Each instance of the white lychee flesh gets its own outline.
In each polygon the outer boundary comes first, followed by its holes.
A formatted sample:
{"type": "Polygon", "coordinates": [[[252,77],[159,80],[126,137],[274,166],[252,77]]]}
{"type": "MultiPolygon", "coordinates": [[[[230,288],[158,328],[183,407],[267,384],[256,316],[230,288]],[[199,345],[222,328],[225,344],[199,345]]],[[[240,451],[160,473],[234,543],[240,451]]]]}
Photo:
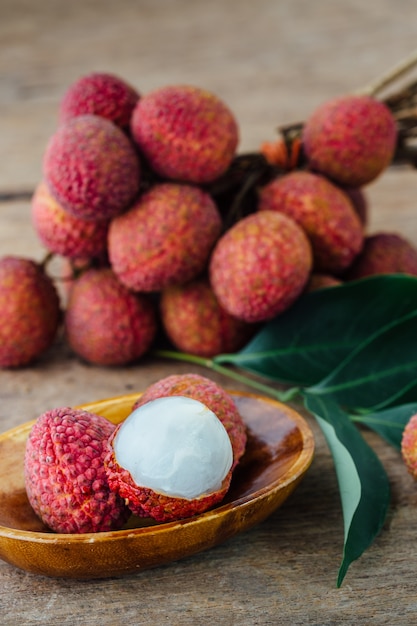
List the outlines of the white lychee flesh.
{"type": "Polygon", "coordinates": [[[233,452],[229,436],[224,426],[214,413],[202,403],[189,397],[177,396],[169,396],[150,401],[134,410],[122,424],[113,443],[115,458],[120,467],[128,471],[137,485],[168,496],[183,498],[190,500],[219,490],[233,463],[233,452]]]}

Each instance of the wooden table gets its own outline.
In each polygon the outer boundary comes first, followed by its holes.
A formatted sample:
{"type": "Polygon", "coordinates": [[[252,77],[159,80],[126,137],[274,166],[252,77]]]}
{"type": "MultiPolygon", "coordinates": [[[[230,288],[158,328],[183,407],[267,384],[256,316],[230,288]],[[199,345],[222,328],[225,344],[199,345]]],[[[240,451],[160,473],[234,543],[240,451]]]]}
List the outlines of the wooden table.
{"type": "MultiPolygon", "coordinates": [[[[323,100],[361,87],[409,54],[416,45],[417,4],[411,0],[343,1],[212,0],[208,2],[185,0],[111,0],[62,3],[46,0],[30,3],[23,0],[0,0],[0,254],[23,254],[39,260],[45,255],[31,227],[28,196],[40,178],[42,156],[47,141],[56,127],[57,104],[67,86],[81,75],[94,70],[115,72],[144,92],[161,85],[186,82],[209,88],[225,99],[234,111],[241,125],[241,151],[256,149],[262,141],[274,138],[276,125],[302,120],[323,100]]],[[[73,626],[134,624],[205,625],[250,625],[417,624],[416,547],[417,488],[406,472],[397,453],[374,435],[366,435],[387,468],[393,491],[392,506],[385,527],[373,547],[351,566],[342,588],[336,590],[336,577],[342,550],[343,526],[334,466],[321,434],[307,415],[316,436],[316,457],[305,479],[284,506],[263,523],[217,547],[178,562],[120,579],[80,581],[42,578],[0,562],[0,622],[4,624],[73,626]]],[[[34,367],[0,372],[0,426],[2,431],[34,418],[47,409],[140,390],[167,373],[190,371],[190,365],[146,359],[131,367],[108,369],[83,365],[59,340],[52,350],[34,367]]],[[[409,168],[392,168],[366,190],[371,209],[368,231],[387,230],[401,232],[417,245],[417,173],[409,168]]],[[[212,375],[221,385],[229,382],[220,376],[212,375]]],[[[208,374],[195,366],[192,371],[208,374]]]]}

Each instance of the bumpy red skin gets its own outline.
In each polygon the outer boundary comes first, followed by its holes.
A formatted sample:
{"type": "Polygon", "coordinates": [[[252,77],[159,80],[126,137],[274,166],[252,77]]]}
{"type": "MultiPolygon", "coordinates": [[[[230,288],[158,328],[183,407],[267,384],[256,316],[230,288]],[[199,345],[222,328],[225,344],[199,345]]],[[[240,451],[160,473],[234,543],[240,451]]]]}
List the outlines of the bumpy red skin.
{"type": "Polygon", "coordinates": [[[128,129],[133,111],[139,99],[140,95],[135,89],[120,78],[112,74],[95,72],[80,78],[69,86],[61,101],[59,108],[59,122],[63,123],[74,117],[87,114],[93,114],[107,119],[124,129],[128,129]]]}
{"type": "Polygon", "coordinates": [[[36,189],[31,202],[31,215],[34,228],[42,244],[51,252],[72,259],[82,258],[86,259],[102,257],[107,249],[107,242],[108,222],[103,220],[97,221],[89,221],[75,217],[66,211],[62,207],[50,193],[45,183],[41,182],[36,189]]]}
{"type": "Polygon", "coordinates": [[[113,220],[109,228],[108,247],[110,263],[121,282],[134,291],[148,292],[161,290],[171,285],[184,283],[196,277],[205,267],[210,253],[222,230],[222,220],[216,205],[208,194],[196,187],[171,183],[156,185],[143,195],[131,209],[113,220]]]}
{"type": "Polygon", "coordinates": [[[371,97],[362,95],[349,95],[336,98],[326,102],[319,106],[306,121],[302,136],[304,152],[312,169],[323,174],[342,185],[355,187],[365,185],[377,178],[391,162],[396,147],[397,133],[396,122],[387,106],[371,97]]]}
{"type": "Polygon", "coordinates": [[[368,214],[369,212],[368,201],[363,189],[359,188],[349,187],[341,187],[342,191],[347,195],[363,226],[366,226],[368,222],[368,214]]]}
{"type": "Polygon", "coordinates": [[[312,245],[315,271],[323,273],[337,274],[345,270],[352,262],[362,249],[364,236],[362,224],[346,194],[324,177],[310,172],[296,171],[275,179],[262,188],[259,195],[259,210],[271,210],[286,214],[297,222],[306,233],[312,245]]]}
{"type": "Polygon", "coordinates": [[[416,481],[417,479],[417,414],[410,417],[410,419],[406,425],[403,432],[401,444],[401,451],[403,460],[409,472],[416,481]]]}
{"type": "Polygon", "coordinates": [[[417,249],[405,238],[401,235],[394,233],[389,233],[381,232],[366,236],[363,249],[361,253],[354,262],[344,277],[348,280],[353,280],[373,275],[402,273],[417,276],[417,249]]]}
{"type": "Polygon", "coordinates": [[[109,441],[110,448],[105,458],[105,464],[109,486],[117,494],[124,499],[131,512],[140,517],[150,517],[159,522],[168,522],[193,516],[204,512],[223,500],[229,488],[232,474],[230,470],[222,484],[222,488],[215,492],[192,500],[168,496],[158,493],[151,489],[138,486],[128,471],[118,465],[115,459],[111,445],[119,427],[109,441]]]}
{"type": "Polygon", "coordinates": [[[115,458],[112,443],[119,427],[109,441],[105,464],[110,487],[125,498],[130,509],[137,515],[143,517],[152,517],[158,521],[165,522],[188,517],[204,512],[218,503],[224,498],[229,488],[233,471],[245,451],[247,437],[245,425],[230,395],[213,381],[203,376],[195,374],[186,374],[182,375],[172,375],[160,380],[147,388],[134,404],[132,411],[150,401],[161,397],[172,396],[184,396],[192,398],[201,402],[214,412],[223,424],[229,435],[233,451],[233,462],[232,467],[223,481],[222,488],[215,492],[192,500],[167,496],[136,484],[128,471],[120,467],[115,458]]]}
{"type": "Polygon", "coordinates": [[[64,407],[46,412],[37,419],[29,435],[26,446],[24,465],[26,492],[31,505],[35,512],[48,527],[58,533],[86,533],[115,530],[119,529],[129,517],[130,513],[122,498],[109,489],[104,464],[104,458],[107,441],[116,427],[104,418],[85,411],[64,407]]]}
{"type": "Polygon", "coordinates": [[[249,216],[239,221],[220,238],[213,251],[209,265],[210,281],[214,292],[221,306],[233,316],[250,323],[264,321],[272,318],[290,307],[306,286],[312,266],[312,255],[310,243],[301,227],[293,220],[282,213],[264,210],[249,216]]]}
{"type": "Polygon", "coordinates": [[[56,336],[62,315],[60,308],[59,296],[51,279],[46,274],[40,265],[29,259],[11,256],[0,258],[0,367],[6,368],[19,367],[27,365],[43,354],[52,344],[56,336]]]}
{"type": "Polygon", "coordinates": [[[234,352],[242,347],[254,333],[257,326],[234,318],[221,307],[207,279],[200,278],[181,286],[176,286],[168,288],[161,293],[160,304],[161,320],[166,333],[173,344],[181,351],[205,357],[211,357],[221,353],[234,352]]]}
{"type": "Polygon", "coordinates": [[[51,193],[66,211],[79,218],[89,220],[108,220],[127,208],[137,196],[140,180],[140,169],[139,160],[133,145],[123,131],[107,119],[93,115],[85,115],[73,118],[59,127],[48,143],[43,161],[44,179],[51,193]]]}
{"type": "Polygon", "coordinates": [[[96,365],[111,366],[128,364],[138,359],[148,351],[155,337],[157,326],[155,309],[148,297],[142,294],[134,294],[120,283],[109,268],[89,269],[75,280],[70,289],[65,315],[65,325],[68,341],[73,350],[85,360],[96,365]]]}
{"type": "Polygon", "coordinates": [[[154,171],[166,178],[200,184],[213,181],[227,170],[235,154],[239,138],[238,128],[235,118],[227,106],[215,95],[198,87],[182,85],[164,87],[143,96],[139,101],[132,115],[131,130],[132,136],[154,171]]]}
{"type": "Polygon", "coordinates": [[[185,374],[181,375],[172,375],[162,379],[150,386],[145,391],[134,404],[132,410],[151,400],[167,396],[184,396],[192,398],[201,402],[214,412],[225,428],[229,435],[233,451],[233,461],[232,470],[234,469],[245,450],[247,436],[244,422],[231,396],[225,390],[212,380],[198,374],[185,374]]]}

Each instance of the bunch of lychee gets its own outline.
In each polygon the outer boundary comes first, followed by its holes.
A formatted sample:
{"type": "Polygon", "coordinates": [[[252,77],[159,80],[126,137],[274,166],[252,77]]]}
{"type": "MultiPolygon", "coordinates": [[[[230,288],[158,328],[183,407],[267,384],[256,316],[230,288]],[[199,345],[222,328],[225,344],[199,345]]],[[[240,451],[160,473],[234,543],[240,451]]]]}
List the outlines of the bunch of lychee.
{"type": "MultiPolygon", "coordinates": [[[[246,343],[260,324],[286,311],[304,291],[376,273],[406,272],[417,275],[417,250],[400,235],[388,233],[366,234],[367,208],[363,188],[390,166],[396,147],[398,126],[388,106],[368,96],[344,96],[321,105],[305,123],[300,142],[302,165],[294,161],[290,170],[275,161],[275,151],[261,148],[262,158],[272,166],[266,179],[256,187],[249,210],[230,223],[215,191],[217,182],[226,181],[238,156],[239,130],[234,114],[220,98],[205,89],[187,85],[166,86],[143,95],[117,76],[95,73],[83,77],[70,86],[59,105],[59,126],[47,145],[43,161],[43,176],[32,199],[32,221],[38,237],[49,252],[66,260],[70,278],[61,317],[55,294],[47,300],[54,314],[42,315],[29,290],[22,299],[22,317],[30,308],[32,320],[43,340],[33,345],[26,341],[26,325],[19,316],[20,299],[7,287],[18,279],[9,273],[3,279],[0,260],[0,299],[8,300],[8,314],[0,313],[0,333],[12,326],[0,343],[0,367],[28,364],[52,342],[62,317],[68,342],[75,353],[88,362],[101,365],[117,365],[133,362],[148,352],[160,336],[182,351],[208,357],[219,353],[236,351],[246,343]],[[14,350],[15,334],[22,338],[21,345],[14,350]]],[[[45,266],[38,266],[47,282],[45,266]]]]}

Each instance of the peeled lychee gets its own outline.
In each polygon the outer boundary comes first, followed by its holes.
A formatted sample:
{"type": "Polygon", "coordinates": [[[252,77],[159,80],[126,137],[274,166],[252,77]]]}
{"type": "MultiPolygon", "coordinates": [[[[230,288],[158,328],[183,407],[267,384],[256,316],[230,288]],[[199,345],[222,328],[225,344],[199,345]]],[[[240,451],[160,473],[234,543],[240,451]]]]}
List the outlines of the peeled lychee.
{"type": "Polygon", "coordinates": [[[104,418],[89,412],[65,407],[51,410],[40,416],[32,427],[26,445],[24,464],[25,484],[29,501],[35,512],[48,527],[58,533],[85,533],[114,530],[119,529],[129,517],[130,513],[122,498],[110,490],[104,466],[104,459],[107,441],[115,429],[114,425],[104,418]]]}
{"type": "Polygon", "coordinates": [[[383,103],[365,95],[348,95],[335,98],[320,105],[306,121],[302,136],[304,151],[310,166],[314,170],[321,173],[342,185],[355,187],[367,184],[379,176],[391,162],[396,147],[397,133],[396,122],[389,108],[383,103]]]}
{"type": "Polygon", "coordinates": [[[158,521],[165,522],[201,513],[222,500],[228,491],[232,473],[233,453],[230,439],[225,428],[214,412],[201,402],[185,396],[167,396],[148,401],[138,407],[119,425],[109,441],[109,452],[104,460],[110,487],[123,498],[134,514],[141,516],[152,517],[158,521]]]}
{"type": "Polygon", "coordinates": [[[255,326],[233,317],[221,307],[207,279],[200,278],[183,285],[169,287],[162,292],[160,300],[160,309],[162,324],[167,335],[176,348],[184,352],[206,357],[211,357],[221,353],[234,352],[242,347],[249,339],[253,335],[255,326]]]}
{"type": "Polygon", "coordinates": [[[364,235],[362,224],[347,195],[329,181],[325,177],[305,171],[296,171],[275,179],[262,188],[259,197],[259,210],[271,210],[286,214],[297,222],[307,234],[312,246],[314,261],[314,270],[323,273],[338,274],[349,266],[362,248],[364,235]]]}
{"type": "Polygon", "coordinates": [[[107,366],[126,364],[136,360],[147,352],[153,342],[157,329],[156,316],[153,304],[145,294],[134,294],[121,284],[109,268],[89,269],[73,282],[69,293],[65,316],[65,325],[68,341],[74,352],[90,363],[107,366]]]}
{"type": "Polygon", "coordinates": [[[270,319],[290,307],[306,286],[312,267],[312,254],[310,244],[304,231],[293,219],[279,212],[263,210],[242,219],[229,229],[218,241],[212,254],[209,267],[211,285],[221,306],[233,316],[248,322],[258,322],[270,319]]]}
{"type": "Polygon", "coordinates": [[[231,396],[219,385],[207,377],[190,373],[191,374],[173,375],[164,378],[149,386],[134,404],[133,410],[152,400],[167,396],[185,396],[199,401],[208,407],[220,420],[228,433],[231,441],[233,452],[233,462],[232,469],[234,469],[245,450],[246,442],[246,429],[242,418],[231,396]]]}
{"type": "Polygon", "coordinates": [[[92,220],[107,220],[124,210],[133,202],[139,190],[140,174],[139,159],[131,142],[121,129],[107,119],[93,115],[84,115],[70,119],[59,127],[49,141],[44,157],[43,166],[44,178],[51,193],[65,210],[78,218],[92,220]]]}
{"type": "Polygon", "coordinates": [[[417,413],[416,415],[411,416],[404,429],[401,444],[401,451],[403,460],[409,472],[416,481],[417,479],[417,413]]]}
{"type": "Polygon", "coordinates": [[[93,72],[80,78],[70,85],[60,102],[59,111],[60,124],[80,115],[91,114],[104,117],[124,129],[129,128],[132,113],[140,96],[136,90],[119,77],[108,73],[93,72]]]}
{"type": "Polygon", "coordinates": [[[81,258],[86,259],[100,257],[107,251],[107,242],[108,222],[103,220],[97,221],[90,221],[78,218],[65,211],[50,193],[45,183],[41,182],[37,187],[33,196],[31,206],[32,223],[40,240],[49,251],[62,256],[73,259],[81,258]]]}
{"type": "Polygon", "coordinates": [[[403,236],[395,233],[380,232],[366,237],[361,254],[357,257],[345,276],[346,279],[353,280],[369,276],[381,274],[392,274],[399,273],[417,276],[417,248],[403,236]]]}
{"type": "Polygon", "coordinates": [[[198,187],[168,183],[156,185],[143,195],[131,209],[114,219],[110,225],[108,244],[110,262],[120,281],[132,290],[149,292],[161,290],[170,285],[184,283],[194,278],[205,268],[210,253],[221,232],[222,224],[221,217],[216,205],[209,195],[198,187]]]}
{"type": "Polygon", "coordinates": [[[20,367],[28,364],[45,352],[52,344],[56,336],[61,318],[59,296],[52,281],[41,265],[29,259],[13,256],[7,256],[0,259],[0,367],[20,367]]]}
{"type": "Polygon", "coordinates": [[[227,170],[234,156],[238,142],[238,128],[234,116],[227,106],[215,95],[201,88],[185,85],[177,85],[163,87],[143,96],[137,104],[132,116],[131,129],[132,135],[153,170],[162,176],[170,179],[201,184],[213,181],[227,170]]]}

